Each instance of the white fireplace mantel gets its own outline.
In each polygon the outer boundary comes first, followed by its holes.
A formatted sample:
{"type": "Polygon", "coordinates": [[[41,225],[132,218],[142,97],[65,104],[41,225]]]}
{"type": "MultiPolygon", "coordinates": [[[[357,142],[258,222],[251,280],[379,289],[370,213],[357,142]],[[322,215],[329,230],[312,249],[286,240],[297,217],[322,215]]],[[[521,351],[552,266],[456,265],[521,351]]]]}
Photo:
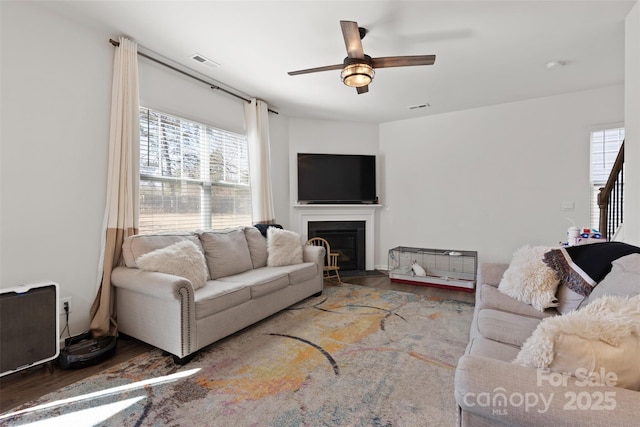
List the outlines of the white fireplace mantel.
{"type": "Polygon", "coordinates": [[[365,221],[365,268],[368,270],[374,270],[375,240],[375,229],[376,211],[383,205],[375,204],[299,204],[292,206],[299,212],[299,231],[304,241],[308,240],[308,226],[309,222],[323,221],[365,221]]]}

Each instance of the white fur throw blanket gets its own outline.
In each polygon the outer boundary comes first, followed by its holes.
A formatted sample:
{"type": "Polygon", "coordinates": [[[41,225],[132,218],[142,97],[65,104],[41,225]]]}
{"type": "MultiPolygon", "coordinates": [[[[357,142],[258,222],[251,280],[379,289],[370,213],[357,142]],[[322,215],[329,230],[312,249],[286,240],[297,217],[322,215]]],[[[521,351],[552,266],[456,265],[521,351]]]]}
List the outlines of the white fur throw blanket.
{"type": "Polygon", "coordinates": [[[640,391],[640,294],[633,297],[605,296],[599,298],[582,308],[564,315],[544,319],[524,344],[514,363],[524,366],[539,368],[547,368],[555,372],[567,373],[578,378],[599,381],[610,381],[614,373],[616,386],[640,391]]]}

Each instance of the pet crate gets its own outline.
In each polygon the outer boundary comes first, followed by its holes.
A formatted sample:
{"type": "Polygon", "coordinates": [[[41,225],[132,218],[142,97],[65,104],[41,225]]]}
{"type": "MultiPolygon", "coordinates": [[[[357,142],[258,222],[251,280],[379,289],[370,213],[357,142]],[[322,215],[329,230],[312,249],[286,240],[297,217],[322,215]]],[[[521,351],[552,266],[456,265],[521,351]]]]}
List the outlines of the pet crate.
{"type": "MultiPolygon", "coordinates": [[[[389,276],[392,282],[396,282],[427,286],[439,287],[473,292],[476,283],[477,265],[477,252],[446,249],[431,249],[400,246],[389,250],[388,259],[389,276]],[[417,274],[412,267],[414,262],[423,269],[426,275],[417,274]]],[[[423,273],[417,267],[418,272],[423,273]]]]}

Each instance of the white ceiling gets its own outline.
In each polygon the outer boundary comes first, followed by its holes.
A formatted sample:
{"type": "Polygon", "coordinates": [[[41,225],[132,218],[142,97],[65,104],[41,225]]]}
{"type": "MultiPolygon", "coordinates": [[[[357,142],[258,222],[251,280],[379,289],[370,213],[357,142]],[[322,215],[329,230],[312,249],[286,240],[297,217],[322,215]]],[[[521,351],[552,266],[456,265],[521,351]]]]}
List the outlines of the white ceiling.
{"type": "Polygon", "coordinates": [[[293,117],[374,122],[392,121],[624,83],[624,19],[636,1],[591,0],[587,1],[524,1],[518,0],[486,1],[417,1],[237,1],[85,1],[47,2],[42,5],[104,32],[106,44],[109,37],[127,36],[145,48],[187,66],[247,95],[267,100],[272,109],[293,117]],[[340,82],[338,70],[290,77],[288,71],[341,63],[346,53],[339,20],[353,20],[370,31],[363,41],[364,52],[373,57],[386,56],[436,54],[437,58],[433,66],[378,69],[368,93],[360,95],[340,82]],[[210,69],[190,59],[195,52],[221,64],[218,69],[210,69]],[[551,60],[568,61],[565,67],[549,71],[544,65],[551,60]],[[406,107],[426,103],[431,107],[415,110],[406,107]]]}

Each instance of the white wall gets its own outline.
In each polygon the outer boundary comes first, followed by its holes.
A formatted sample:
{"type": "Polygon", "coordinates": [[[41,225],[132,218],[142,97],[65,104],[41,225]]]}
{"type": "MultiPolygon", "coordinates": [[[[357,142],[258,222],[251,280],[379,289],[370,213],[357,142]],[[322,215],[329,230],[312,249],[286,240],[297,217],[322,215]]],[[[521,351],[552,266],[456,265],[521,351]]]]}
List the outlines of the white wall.
{"type": "Polygon", "coordinates": [[[2,2],[1,30],[2,94],[1,153],[1,220],[0,287],[5,288],[45,280],[59,282],[61,297],[72,297],[71,332],[77,334],[87,329],[89,322],[89,308],[96,294],[102,223],[105,203],[110,87],[114,50],[105,35],[58,17],[32,3],[20,2],[2,2]]]}
{"type": "Polygon", "coordinates": [[[499,105],[410,120],[382,124],[380,134],[380,153],[384,161],[385,179],[383,183],[382,201],[385,205],[380,216],[379,247],[375,263],[386,266],[388,249],[398,246],[412,246],[442,249],[478,250],[481,261],[508,261],[516,248],[526,243],[540,245],[557,245],[565,236],[570,217],[579,227],[589,224],[589,129],[592,125],[623,121],[623,86],[616,86],[602,89],[499,105]],[[561,209],[563,202],[574,202],[575,210],[566,212],[561,209]]]}
{"type": "Polygon", "coordinates": [[[140,105],[188,119],[240,134],[244,134],[246,130],[244,115],[244,108],[246,101],[211,89],[210,86],[183,75],[162,65],[139,56],[139,89],[140,105]]]}
{"type": "Polygon", "coordinates": [[[638,1],[625,20],[625,151],[624,226],[623,239],[629,243],[640,245],[640,3],[638,1]]]}

